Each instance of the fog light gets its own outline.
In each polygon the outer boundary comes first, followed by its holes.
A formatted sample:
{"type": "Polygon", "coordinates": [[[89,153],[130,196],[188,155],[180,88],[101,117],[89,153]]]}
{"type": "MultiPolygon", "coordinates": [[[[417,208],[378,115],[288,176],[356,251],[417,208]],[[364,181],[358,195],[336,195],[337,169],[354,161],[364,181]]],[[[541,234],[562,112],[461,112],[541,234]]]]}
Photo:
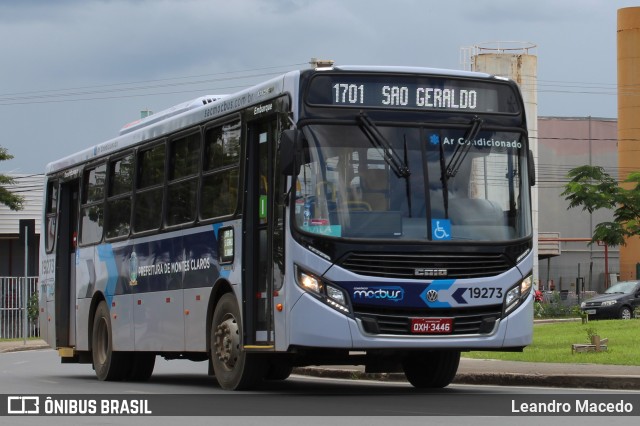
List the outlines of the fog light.
{"type": "Polygon", "coordinates": [[[326,289],[327,293],[327,296],[337,302],[343,305],[346,305],[346,298],[343,291],[332,286],[328,285],[327,285],[326,289]]]}

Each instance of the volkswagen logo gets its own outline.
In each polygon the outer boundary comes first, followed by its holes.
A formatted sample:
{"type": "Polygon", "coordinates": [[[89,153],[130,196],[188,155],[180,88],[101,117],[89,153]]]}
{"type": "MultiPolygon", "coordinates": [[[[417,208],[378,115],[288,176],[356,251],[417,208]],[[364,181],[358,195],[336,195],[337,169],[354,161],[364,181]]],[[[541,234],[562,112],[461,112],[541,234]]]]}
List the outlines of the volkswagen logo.
{"type": "Polygon", "coordinates": [[[434,302],[438,300],[438,292],[435,290],[429,290],[426,296],[428,301],[430,302],[434,302]]]}

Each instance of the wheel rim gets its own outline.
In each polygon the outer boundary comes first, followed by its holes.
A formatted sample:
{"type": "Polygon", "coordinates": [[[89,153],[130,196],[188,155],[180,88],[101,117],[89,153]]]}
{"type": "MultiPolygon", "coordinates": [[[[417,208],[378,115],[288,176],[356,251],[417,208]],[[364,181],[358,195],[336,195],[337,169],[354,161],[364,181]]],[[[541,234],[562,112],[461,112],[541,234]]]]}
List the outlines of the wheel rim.
{"type": "Polygon", "coordinates": [[[108,330],[105,318],[100,318],[97,323],[96,338],[94,350],[97,358],[98,363],[102,365],[106,362],[109,344],[108,337],[108,330]]]}
{"type": "Polygon", "coordinates": [[[625,309],[622,310],[621,318],[624,319],[631,319],[631,314],[630,310],[625,308],[625,309]]]}
{"type": "Polygon", "coordinates": [[[216,327],[214,344],[215,354],[216,357],[222,366],[229,371],[233,370],[239,357],[240,350],[239,333],[238,324],[235,318],[231,315],[226,315],[221,323],[216,327]]]}

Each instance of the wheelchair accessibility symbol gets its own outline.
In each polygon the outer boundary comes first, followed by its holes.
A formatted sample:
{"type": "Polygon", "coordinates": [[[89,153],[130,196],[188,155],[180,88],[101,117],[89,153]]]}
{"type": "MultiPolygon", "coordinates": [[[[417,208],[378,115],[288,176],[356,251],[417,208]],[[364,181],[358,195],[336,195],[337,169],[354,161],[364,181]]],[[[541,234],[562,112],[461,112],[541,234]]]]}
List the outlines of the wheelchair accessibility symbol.
{"type": "Polygon", "coordinates": [[[432,219],[432,240],[451,240],[451,224],[450,220],[446,219],[432,219]]]}

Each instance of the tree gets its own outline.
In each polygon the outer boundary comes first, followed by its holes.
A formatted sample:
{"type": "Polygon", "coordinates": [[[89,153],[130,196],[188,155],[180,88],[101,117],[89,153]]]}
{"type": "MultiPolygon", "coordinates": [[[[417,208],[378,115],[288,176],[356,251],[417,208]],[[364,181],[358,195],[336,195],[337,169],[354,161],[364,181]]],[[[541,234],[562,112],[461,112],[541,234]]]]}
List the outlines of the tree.
{"type": "Polygon", "coordinates": [[[565,186],[565,190],[562,194],[569,203],[569,209],[579,207],[591,213],[600,209],[614,210],[614,217],[613,222],[603,222],[596,225],[591,243],[601,241],[610,246],[626,245],[625,238],[640,235],[640,172],[629,173],[622,186],[601,167],[585,165],[572,169],[567,176],[571,179],[565,186]]]}
{"type": "MultiPolygon", "coordinates": [[[[12,210],[21,210],[23,207],[24,198],[20,196],[13,193],[6,189],[6,186],[15,184],[14,179],[9,176],[0,173],[0,202],[8,207],[12,210]]],[[[0,161],[10,160],[14,157],[9,154],[6,148],[0,147],[0,161]]]]}

